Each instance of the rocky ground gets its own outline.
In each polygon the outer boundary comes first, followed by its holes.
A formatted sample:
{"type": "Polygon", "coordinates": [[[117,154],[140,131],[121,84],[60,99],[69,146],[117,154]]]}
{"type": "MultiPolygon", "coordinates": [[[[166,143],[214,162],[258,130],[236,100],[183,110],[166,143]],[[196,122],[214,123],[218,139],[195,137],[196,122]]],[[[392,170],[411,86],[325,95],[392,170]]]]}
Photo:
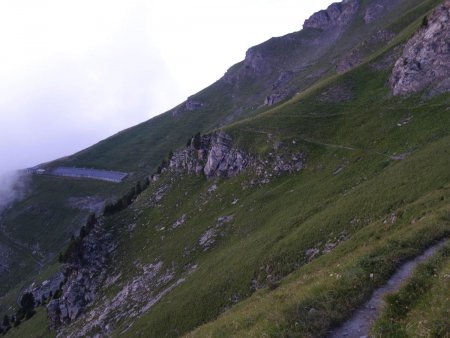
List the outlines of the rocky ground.
{"type": "Polygon", "coordinates": [[[450,1],[447,0],[430,15],[423,19],[422,26],[419,30],[407,43],[400,58],[396,62],[390,79],[390,83],[394,95],[406,95],[419,92],[425,89],[432,95],[446,92],[450,90],[450,45],[447,40],[450,35],[450,1]]]}

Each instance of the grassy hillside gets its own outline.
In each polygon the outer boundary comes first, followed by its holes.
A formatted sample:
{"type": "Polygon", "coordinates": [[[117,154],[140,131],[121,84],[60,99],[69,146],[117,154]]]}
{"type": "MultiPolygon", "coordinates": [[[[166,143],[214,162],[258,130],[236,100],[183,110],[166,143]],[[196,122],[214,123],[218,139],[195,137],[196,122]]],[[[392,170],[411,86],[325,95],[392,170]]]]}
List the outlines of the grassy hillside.
{"type": "MultiPolygon", "coordinates": [[[[113,200],[129,189],[138,180],[153,172],[170,151],[182,148],[194,133],[211,131],[219,127],[232,137],[234,146],[261,159],[303,153],[306,159],[305,167],[298,173],[271,177],[269,182],[252,184],[253,175],[249,170],[234,178],[207,180],[204,176],[166,174],[151,186],[128,208],[114,215],[105,217],[105,227],[112,230],[119,244],[108,272],[113,282],[104,285],[96,302],[87,309],[87,315],[63,330],[63,334],[78,331],[101,318],[111,324],[109,335],[173,337],[187,334],[191,336],[324,336],[329,329],[339,324],[367,299],[371,292],[386,281],[399,264],[450,233],[450,156],[450,94],[425,99],[422,93],[408,97],[392,97],[387,85],[395,53],[420,25],[423,18],[439,1],[402,1],[400,6],[371,25],[365,25],[358,18],[338,41],[328,41],[320,56],[292,47],[291,38],[310,41],[321,36],[319,31],[307,30],[290,35],[288,40],[273,39],[258,47],[274,67],[258,77],[247,76],[245,62],[235,65],[228,74],[234,81],[219,81],[193,97],[204,106],[191,111],[181,105],[168,112],[118,134],[74,155],[49,164],[128,171],[132,175],[122,184],[34,176],[29,194],[3,215],[0,242],[12,248],[15,263],[8,274],[0,278],[0,311],[15,302],[15,294],[32,279],[45,279],[57,266],[54,258],[83,223],[89,211],[75,206],[70,201],[91,197],[101,200],[113,200]],[[128,298],[115,310],[110,310],[110,302],[143,274],[143,268],[160,264],[165,274],[143,296],[163,295],[144,314],[138,314],[128,298]],[[280,72],[310,61],[317,56],[316,63],[296,73],[289,81],[291,96],[275,107],[262,106],[280,72]],[[363,44],[363,64],[343,74],[335,73],[336,61],[363,44]],[[389,43],[361,44],[382,27],[398,35],[389,43]],[[205,248],[203,240],[209,236],[210,244],[205,248]],[[159,193],[163,199],[154,202],[159,193]]],[[[443,278],[427,285],[421,296],[425,305],[444,292],[443,278]]],[[[420,304],[398,321],[414,326],[426,307],[420,304]]],[[[444,302],[436,308],[437,317],[445,318],[444,302]]],[[[103,329],[95,325],[89,333],[98,333],[103,329]]],[[[366,0],[360,10],[360,17],[367,4],[366,0]]],[[[446,271],[446,262],[438,267],[446,271]]]]}
{"type": "MultiPolygon", "coordinates": [[[[385,282],[399,264],[450,233],[448,198],[450,194],[449,154],[450,136],[449,94],[426,100],[420,95],[404,98],[392,97],[386,85],[390,70],[379,70],[375,65],[387,55],[382,54],[374,60],[315,88],[266,113],[228,126],[224,130],[232,136],[236,146],[264,158],[275,152],[306,153],[306,166],[300,173],[273,178],[269,184],[252,186],[248,183],[253,177],[245,173],[235,178],[210,181],[198,176],[167,176],[147,190],[130,208],[107,220],[116,229],[121,243],[110,275],[120,274],[114,285],[103,290],[100,299],[112,299],[130,280],[139,276],[140,266],[161,261],[176,277],[186,279],[139,318],[119,321],[115,334],[129,336],[177,336],[185,334],[205,323],[216,320],[193,331],[189,336],[261,336],[268,333],[277,336],[321,336],[343,320],[369,296],[372,290],[385,282]],[[203,235],[218,224],[219,217],[232,216],[232,221],[219,227],[215,243],[206,252],[199,244],[203,235]],[[167,187],[167,193],[158,206],[148,207],[153,194],[162,187],[167,187]],[[330,101],[334,92],[346,87],[351,93],[351,98],[330,101]],[[184,215],[187,221],[177,228],[171,226],[184,215]],[[186,268],[196,266],[196,270],[186,277],[186,268]],[[311,260],[310,252],[318,251],[316,259],[311,260]],[[215,183],[217,190],[210,192],[215,183]]],[[[77,330],[83,323],[83,319],[68,330],[77,330]]]]}
{"type": "MultiPolygon", "coordinates": [[[[207,258],[196,258],[199,268],[186,283],[176,289],[133,326],[132,333],[154,332],[158,336],[170,332],[175,336],[213,318],[230,306],[233,298],[244,299],[252,293],[252,279],[263,280],[269,275],[283,283],[279,291],[263,290],[219,319],[198,332],[200,336],[260,336],[264,333],[299,335],[317,335],[343,319],[364,300],[372,289],[383,282],[400,262],[450,232],[447,200],[449,196],[448,151],[450,144],[448,125],[448,95],[417,107],[417,98],[411,98],[410,104],[389,98],[381,99],[372,96],[377,104],[370,104],[369,97],[359,96],[361,104],[328,107],[303,100],[260,118],[230,127],[240,144],[256,150],[268,133],[287,143],[292,140],[308,154],[307,169],[296,177],[284,178],[251,192],[241,192],[239,179],[223,183],[216,197],[185,225],[183,234],[178,235],[185,246],[193,245],[204,229],[222,215],[235,214],[233,226],[207,258]],[[326,243],[335,243],[341,235],[347,240],[334,253],[307,265],[285,281],[283,277],[307,263],[305,253],[308,249],[321,247],[326,243]],[[406,127],[396,125],[406,114],[412,114],[416,120],[406,127]],[[311,321],[304,319],[299,309],[318,309],[311,321]],[[395,161],[394,156],[408,153],[405,160],[395,161]],[[187,231],[195,233],[191,243],[187,239],[187,231]],[[232,198],[240,201],[236,207],[230,206],[232,198]],[[377,276],[372,283],[368,279],[370,272],[377,276]],[[238,140],[237,134],[247,136],[238,140]]],[[[367,72],[366,85],[383,84],[386,79],[367,72]]],[[[195,198],[185,211],[198,204],[195,198]]],[[[169,252],[182,252],[180,247],[169,252]]],[[[365,72],[354,72],[358,77],[365,72]]]]}

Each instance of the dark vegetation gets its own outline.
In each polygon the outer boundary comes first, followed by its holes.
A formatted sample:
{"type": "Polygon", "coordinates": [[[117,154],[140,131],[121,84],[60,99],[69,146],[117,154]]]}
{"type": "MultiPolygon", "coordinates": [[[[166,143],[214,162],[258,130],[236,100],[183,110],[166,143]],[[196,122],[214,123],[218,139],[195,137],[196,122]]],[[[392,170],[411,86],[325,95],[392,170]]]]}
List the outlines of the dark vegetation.
{"type": "Polygon", "coordinates": [[[109,203],[105,205],[104,211],[104,215],[111,215],[126,208],[146,189],[147,189],[150,183],[148,176],[142,185],[139,180],[134,187],[133,187],[117,201],[113,203],[109,203]]]}
{"type": "Polygon", "coordinates": [[[15,314],[10,317],[6,314],[4,316],[0,326],[0,332],[5,334],[12,328],[10,326],[17,327],[24,321],[28,320],[33,317],[36,312],[34,307],[41,304],[36,304],[35,300],[32,293],[26,293],[22,295],[20,302],[20,307],[15,314]]]}
{"type": "MultiPolygon", "coordinates": [[[[82,241],[93,229],[98,222],[98,220],[95,214],[91,213],[88,217],[85,225],[81,227],[78,236],[72,235],[68,246],[64,251],[59,254],[58,259],[59,263],[66,263],[69,261],[75,261],[82,258],[82,241]]],[[[126,208],[146,189],[147,189],[150,183],[148,178],[146,178],[143,185],[139,180],[122,198],[115,202],[106,204],[104,208],[103,215],[107,216],[112,215],[126,208]]]]}

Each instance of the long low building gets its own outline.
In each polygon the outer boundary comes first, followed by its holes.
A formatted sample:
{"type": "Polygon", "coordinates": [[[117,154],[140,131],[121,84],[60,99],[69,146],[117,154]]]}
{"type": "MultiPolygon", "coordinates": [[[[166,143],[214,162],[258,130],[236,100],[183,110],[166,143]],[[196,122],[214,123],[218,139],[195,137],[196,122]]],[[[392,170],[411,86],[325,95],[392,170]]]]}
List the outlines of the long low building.
{"type": "Polygon", "coordinates": [[[99,180],[113,182],[118,183],[123,181],[129,174],[121,172],[95,169],[84,168],[66,167],[57,167],[50,172],[51,175],[58,176],[67,177],[82,178],[99,180]]]}

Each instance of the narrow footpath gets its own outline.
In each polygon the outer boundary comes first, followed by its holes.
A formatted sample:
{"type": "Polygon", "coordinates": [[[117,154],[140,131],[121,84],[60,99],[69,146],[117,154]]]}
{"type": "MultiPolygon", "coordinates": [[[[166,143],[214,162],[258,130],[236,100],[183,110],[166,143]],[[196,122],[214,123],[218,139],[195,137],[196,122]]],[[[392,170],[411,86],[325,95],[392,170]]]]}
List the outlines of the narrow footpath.
{"type": "Polygon", "coordinates": [[[397,271],[388,281],[385,285],[375,291],[372,295],[371,299],[361,308],[354,313],[350,319],[339,328],[329,333],[328,338],[365,338],[369,336],[370,329],[382,311],[386,294],[399,290],[403,283],[412,276],[415,268],[433,255],[447,243],[447,239],[440,242],[429,248],[421,255],[403,264],[397,271]]]}

